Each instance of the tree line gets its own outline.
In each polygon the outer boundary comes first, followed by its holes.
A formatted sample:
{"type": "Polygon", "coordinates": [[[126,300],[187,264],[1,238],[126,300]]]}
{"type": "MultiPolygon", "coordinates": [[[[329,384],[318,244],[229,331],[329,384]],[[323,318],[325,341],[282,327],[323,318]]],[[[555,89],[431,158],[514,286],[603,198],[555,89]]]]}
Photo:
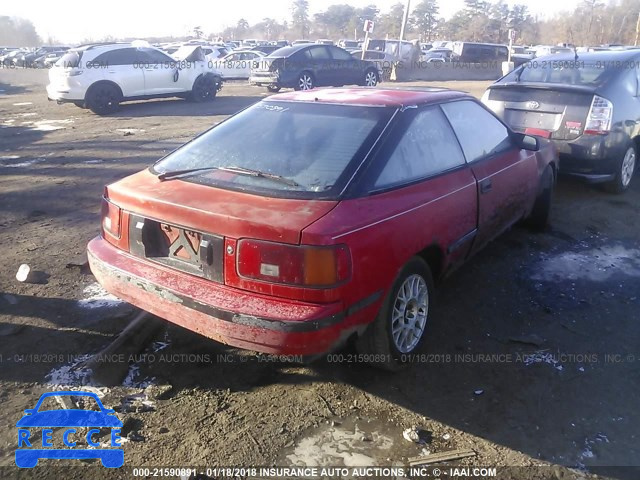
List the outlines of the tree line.
{"type": "MultiPolygon", "coordinates": [[[[516,44],[548,44],[569,43],[579,46],[617,43],[632,44],[636,41],[636,31],[640,10],[640,0],[614,0],[606,3],[600,0],[583,0],[572,10],[564,11],[543,19],[533,16],[525,4],[515,4],[511,6],[503,0],[488,1],[482,0],[465,0],[464,7],[447,20],[441,16],[438,0],[422,0],[412,5],[404,38],[427,42],[440,39],[498,43],[508,43],[508,29],[516,30],[516,44]]],[[[340,38],[355,39],[363,37],[362,28],[365,20],[375,21],[374,38],[399,38],[405,5],[400,1],[383,12],[374,4],[359,8],[346,4],[332,4],[319,13],[311,14],[308,0],[293,0],[290,20],[280,22],[270,17],[251,25],[242,17],[236,24],[216,33],[226,40],[256,38],[268,40],[285,39],[289,40],[325,38],[336,39],[340,38]]]]}

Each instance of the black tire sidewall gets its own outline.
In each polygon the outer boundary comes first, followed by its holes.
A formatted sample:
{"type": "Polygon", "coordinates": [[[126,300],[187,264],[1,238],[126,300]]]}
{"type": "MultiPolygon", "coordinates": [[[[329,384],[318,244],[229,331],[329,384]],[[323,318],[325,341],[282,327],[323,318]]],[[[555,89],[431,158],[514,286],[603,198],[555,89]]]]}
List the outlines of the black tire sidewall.
{"type": "Polygon", "coordinates": [[[616,164],[615,178],[611,181],[605,184],[605,189],[611,193],[615,193],[619,194],[624,192],[628,189],[636,174],[638,166],[638,148],[632,143],[628,145],[623,154],[616,164]],[[628,185],[624,186],[622,182],[622,168],[624,160],[629,149],[633,149],[635,154],[635,162],[634,171],[628,185]]]}
{"type": "Polygon", "coordinates": [[[216,96],[217,92],[217,83],[214,77],[206,76],[199,76],[194,83],[191,97],[194,102],[199,103],[209,102],[214,100],[216,96]],[[209,94],[206,96],[200,96],[200,88],[209,88],[209,94]]]}
{"type": "Polygon", "coordinates": [[[121,101],[121,97],[120,93],[116,87],[110,84],[99,84],[91,87],[87,95],[87,99],[85,103],[91,111],[99,115],[109,114],[115,112],[119,107],[119,102],[121,101]],[[110,107],[104,107],[96,105],[96,97],[100,91],[111,91],[114,95],[115,101],[110,107]]]}

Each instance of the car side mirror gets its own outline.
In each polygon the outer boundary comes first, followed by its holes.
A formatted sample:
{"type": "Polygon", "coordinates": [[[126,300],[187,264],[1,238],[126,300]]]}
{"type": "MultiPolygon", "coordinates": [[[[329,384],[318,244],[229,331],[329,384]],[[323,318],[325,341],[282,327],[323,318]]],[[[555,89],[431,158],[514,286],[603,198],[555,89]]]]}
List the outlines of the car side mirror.
{"type": "Polygon", "coordinates": [[[538,151],[540,148],[539,139],[533,136],[527,135],[523,135],[520,139],[520,148],[531,151],[538,151]]]}

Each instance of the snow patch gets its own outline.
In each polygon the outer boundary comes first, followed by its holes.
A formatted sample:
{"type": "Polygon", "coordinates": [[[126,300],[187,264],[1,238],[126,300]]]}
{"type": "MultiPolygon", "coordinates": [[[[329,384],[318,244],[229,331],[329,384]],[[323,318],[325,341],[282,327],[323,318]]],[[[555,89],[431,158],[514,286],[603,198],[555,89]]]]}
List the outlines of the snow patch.
{"type": "Polygon", "coordinates": [[[78,305],[82,308],[94,309],[103,308],[113,308],[125,303],[121,300],[104,290],[101,285],[96,282],[87,286],[83,291],[84,299],[77,301],[78,305]]]}
{"type": "Polygon", "coordinates": [[[525,366],[529,366],[534,364],[538,364],[542,363],[550,365],[558,371],[562,371],[563,367],[557,359],[553,355],[553,354],[545,350],[541,350],[535,352],[531,354],[523,354],[524,361],[523,362],[525,366]]]}
{"type": "Polygon", "coordinates": [[[640,248],[627,248],[621,245],[609,245],[581,252],[566,252],[556,255],[551,255],[544,259],[531,277],[533,280],[546,281],[575,280],[581,279],[599,282],[606,281],[616,274],[622,274],[634,277],[640,277],[640,248]]]}
{"type": "Polygon", "coordinates": [[[19,102],[17,103],[13,103],[13,106],[22,106],[31,105],[34,103],[30,102],[19,102]]]}
{"type": "Polygon", "coordinates": [[[328,428],[308,437],[302,439],[295,448],[293,452],[285,457],[295,466],[330,466],[343,465],[347,467],[375,466],[377,461],[371,456],[364,453],[370,453],[372,449],[383,450],[389,450],[393,445],[393,439],[376,432],[371,433],[370,441],[363,443],[363,433],[356,426],[353,432],[337,427],[328,428]]]}
{"type": "Polygon", "coordinates": [[[12,163],[3,164],[2,166],[9,168],[19,168],[26,167],[39,163],[46,161],[46,159],[41,157],[40,158],[32,159],[17,163],[10,164],[12,163]]]}
{"type": "Polygon", "coordinates": [[[73,123],[73,119],[66,119],[62,120],[42,120],[33,122],[32,130],[41,131],[53,131],[62,129],[66,128],[65,124],[66,125],[73,123]]]}

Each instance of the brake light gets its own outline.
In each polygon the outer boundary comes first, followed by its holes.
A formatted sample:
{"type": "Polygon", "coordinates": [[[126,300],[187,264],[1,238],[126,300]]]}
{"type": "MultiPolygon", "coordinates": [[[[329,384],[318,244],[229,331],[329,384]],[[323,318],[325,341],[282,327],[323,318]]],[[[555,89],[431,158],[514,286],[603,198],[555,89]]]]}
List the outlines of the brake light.
{"type": "Polygon", "coordinates": [[[333,287],[347,280],[351,274],[351,262],[349,250],[345,245],[325,246],[299,246],[245,239],[238,242],[237,269],[240,276],[268,282],[309,287],[333,287]]]}
{"type": "Polygon", "coordinates": [[[609,133],[611,126],[613,110],[613,104],[608,100],[596,95],[594,95],[589,111],[584,131],[584,134],[591,135],[600,135],[609,133]]]}
{"type": "Polygon", "coordinates": [[[119,239],[121,235],[121,209],[117,206],[109,201],[106,197],[103,197],[102,204],[102,223],[103,237],[105,233],[113,237],[119,239]]]}

